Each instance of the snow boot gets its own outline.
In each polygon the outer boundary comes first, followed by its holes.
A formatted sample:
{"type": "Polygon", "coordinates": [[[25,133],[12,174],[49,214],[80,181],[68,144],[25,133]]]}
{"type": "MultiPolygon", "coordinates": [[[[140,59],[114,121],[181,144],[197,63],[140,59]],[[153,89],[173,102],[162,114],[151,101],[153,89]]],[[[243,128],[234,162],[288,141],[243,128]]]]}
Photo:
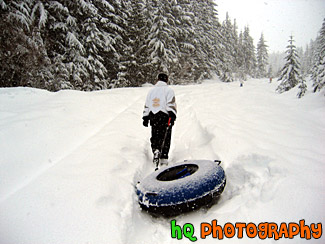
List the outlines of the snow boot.
{"type": "Polygon", "coordinates": [[[160,153],[158,149],[157,148],[154,152],[153,158],[153,162],[156,167],[155,171],[156,170],[158,170],[159,163],[159,159],[160,153]]]}
{"type": "Polygon", "coordinates": [[[160,166],[168,166],[168,159],[161,158],[159,161],[160,161],[160,166]]]}

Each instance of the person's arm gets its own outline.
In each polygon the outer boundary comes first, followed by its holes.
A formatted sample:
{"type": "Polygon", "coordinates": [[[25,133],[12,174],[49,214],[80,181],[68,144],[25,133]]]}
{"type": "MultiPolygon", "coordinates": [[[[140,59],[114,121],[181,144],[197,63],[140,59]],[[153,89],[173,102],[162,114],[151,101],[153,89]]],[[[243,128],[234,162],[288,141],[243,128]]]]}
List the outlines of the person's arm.
{"type": "Polygon", "coordinates": [[[171,125],[173,125],[175,120],[176,120],[177,112],[177,108],[175,95],[173,90],[171,89],[170,89],[167,95],[167,104],[166,109],[168,113],[170,118],[171,118],[171,125]]]}
{"type": "Polygon", "coordinates": [[[148,127],[149,121],[149,112],[150,114],[148,99],[149,99],[149,95],[148,93],[144,107],[143,114],[143,118],[142,116],[143,121],[143,125],[146,127],[148,127]]]}

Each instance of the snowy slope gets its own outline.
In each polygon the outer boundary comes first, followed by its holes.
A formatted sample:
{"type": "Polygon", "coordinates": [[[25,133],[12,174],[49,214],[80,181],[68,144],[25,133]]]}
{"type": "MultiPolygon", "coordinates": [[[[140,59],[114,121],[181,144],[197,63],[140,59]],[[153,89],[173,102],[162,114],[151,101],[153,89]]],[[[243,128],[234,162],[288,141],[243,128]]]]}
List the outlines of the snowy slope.
{"type": "MultiPolygon", "coordinates": [[[[62,91],[55,93],[34,89],[24,88],[0,89],[0,244],[70,244],[89,243],[93,244],[108,243],[116,244],[159,243],[189,243],[188,239],[177,240],[171,238],[170,219],[154,218],[140,211],[136,199],[133,184],[153,171],[149,141],[150,130],[142,126],[141,116],[145,98],[150,87],[144,87],[91,92],[62,91]]],[[[276,82],[271,84],[264,80],[249,80],[240,88],[238,82],[227,84],[217,81],[208,81],[200,85],[174,86],[179,112],[173,132],[170,161],[175,163],[187,159],[222,159],[227,178],[227,185],[219,202],[211,208],[176,217],[177,225],[192,223],[199,243],[214,243],[218,240],[209,237],[203,241],[199,237],[200,223],[217,219],[219,224],[242,222],[253,222],[257,224],[263,222],[297,222],[303,218],[307,224],[324,222],[325,130],[325,107],[323,94],[308,94],[298,101],[295,90],[280,95],[275,93],[276,82]]],[[[245,236],[237,243],[274,243],[273,239],[260,240],[256,238],[250,239],[245,236]]],[[[297,237],[292,240],[281,239],[276,242],[303,243],[308,242],[297,237]]],[[[324,237],[311,243],[325,243],[324,237]]],[[[233,243],[237,240],[224,238],[224,242],[233,243]]]]}

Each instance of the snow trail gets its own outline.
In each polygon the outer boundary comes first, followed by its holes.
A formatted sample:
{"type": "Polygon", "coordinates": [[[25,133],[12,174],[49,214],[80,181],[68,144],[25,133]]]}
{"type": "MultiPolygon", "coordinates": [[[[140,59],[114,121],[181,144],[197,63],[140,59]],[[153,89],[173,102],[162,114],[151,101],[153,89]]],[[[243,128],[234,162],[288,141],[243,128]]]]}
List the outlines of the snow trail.
{"type": "MultiPolygon", "coordinates": [[[[87,93],[70,91],[51,93],[29,88],[0,89],[0,165],[0,243],[12,244],[51,243],[137,244],[144,243],[189,243],[185,237],[181,241],[170,238],[170,219],[154,218],[140,210],[133,185],[154,170],[150,146],[150,129],[142,126],[142,111],[146,95],[150,87],[142,88],[129,88],[87,93]]],[[[240,87],[238,82],[227,84],[216,81],[209,81],[200,85],[174,86],[178,108],[178,116],[173,129],[170,156],[170,164],[189,159],[221,159],[227,178],[227,185],[218,203],[208,208],[175,217],[178,225],[192,223],[199,237],[200,223],[217,219],[219,224],[242,222],[296,222],[303,218],[310,224],[324,221],[323,209],[324,203],[324,161],[325,111],[322,94],[308,94],[298,101],[295,90],[281,95],[275,93],[276,82],[271,84],[266,80],[251,80],[240,87]]],[[[259,239],[245,238],[241,240],[224,238],[223,242],[260,243],[259,239]]],[[[209,238],[202,240],[198,238],[197,243],[216,243],[215,239],[209,238]]],[[[294,243],[306,243],[301,238],[286,241],[294,243]]],[[[322,243],[324,238],[312,242],[322,243]]],[[[274,243],[271,239],[262,243],[274,243]]],[[[287,242],[281,238],[277,243],[287,242]]]]}

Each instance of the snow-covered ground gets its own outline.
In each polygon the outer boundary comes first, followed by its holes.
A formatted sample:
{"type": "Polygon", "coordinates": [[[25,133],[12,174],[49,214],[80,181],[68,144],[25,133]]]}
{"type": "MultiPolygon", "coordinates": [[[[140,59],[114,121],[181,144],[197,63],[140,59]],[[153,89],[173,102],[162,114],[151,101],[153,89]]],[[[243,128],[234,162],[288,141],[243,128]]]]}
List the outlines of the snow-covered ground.
{"type": "MultiPolygon", "coordinates": [[[[219,225],[251,222],[298,223],[303,218],[308,226],[312,223],[324,223],[325,189],[325,106],[323,93],[312,94],[308,92],[301,100],[296,98],[296,89],[280,95],[275,92],[276,82],[270,83],[266,80],[253,80],[246,81],[243,88],[236,82],[228,84],[217,81],[208,81],[200,85],[174,86],[178,107],[178,118],[173,129],[170,164],[189,159],[221,159],[227,176],[227,185],[219,202],[210,208],[168,219],[152,217],[139,209],[133,184],[153,171],[149,139],[151,130],[142,126],[142,111],[146,95],[150,87],[117,89],[95,92],[62,91],[55,93],[29,88],[10,88],[0,89],[0,244],[97,244],[190,243],[188,239],[177,240],[171,237],[171,220],[175,218],[179,226],[190,222],[195,228],[196,243],[215,243],[219,241],[210,237],[200,239],[200,223],[216,219],[219,225]]],[[[222,239],[229,243],[283,243],[325,243],[324,237],[309,242],[297,236],[293,239],[249,239],[244,232],[244,239],[222,239]]]]}

